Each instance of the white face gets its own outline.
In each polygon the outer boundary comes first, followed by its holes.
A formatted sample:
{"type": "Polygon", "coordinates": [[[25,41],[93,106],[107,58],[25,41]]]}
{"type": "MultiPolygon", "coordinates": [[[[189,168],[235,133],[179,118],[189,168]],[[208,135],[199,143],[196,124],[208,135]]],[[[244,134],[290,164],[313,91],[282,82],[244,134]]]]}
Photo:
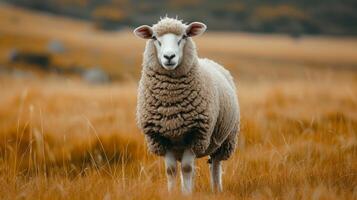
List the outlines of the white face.
{"type": "Polygon", "coordinates": [[[171,33],[167,33],[159,37],[153,36],[154,42],[157,52],[157,56],[159,63],[160,61],[161,66],[168,70],[172,70],[176,68],[181,62],[182,60],[183,50],[186,40],[187,36],[183,35],[179,36],[171,33]]]}
{"type": "Polygon", "coordinates": [[[202,23],[198,22],[194,22],[189,24],[186,29],[184,34],[179,36],[172,33],[168,33],[160,36],[156,36],[151,27],[147,25],[143,25],[135,29],[134,32],[135,35],[141,38],[148,39],[152,39],[154,43],[156,50],[157,54],[157,58],[161,66],[167,70],[173,70],[182,63],[183,56],[183,52],[185,44],[187,40],[187,37],[191,37],[199,35],[203,33],[206,29],[206,25],[202,23]]]}

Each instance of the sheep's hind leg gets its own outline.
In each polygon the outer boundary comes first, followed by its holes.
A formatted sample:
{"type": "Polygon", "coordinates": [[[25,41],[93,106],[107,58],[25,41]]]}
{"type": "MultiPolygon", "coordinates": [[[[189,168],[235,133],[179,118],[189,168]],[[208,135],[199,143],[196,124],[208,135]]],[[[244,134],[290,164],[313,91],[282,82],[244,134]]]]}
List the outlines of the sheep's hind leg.
{"type": "Polygon", "coordinates": [[[176,182],[177,167],[177,163],[174,154],[170,151],[168,151],[165,155],[165,164],[167,179],[167,183],[168,191],[170,192],[174,189],[176,182]]]}
{"type": "Polygon", "coordinates": [[[236,145],[237,142],[236,131],[233,131],[228,137],[218,150],[210,156],[210,159],[209,164],[210,162],[211,180],[212,190],[214,191],[216,190],[221,191],[223,190],[222,183],[222,170],[221,161],[223,160],[227,160],[234,152],[236,145]]]}
{"type": "Polygon", "coordinates": [[[194,164],[195,156],[193,152],[190,150],[188,149],[184,151],[181,162],[181,186],[183,194],[191,194],[193,189],[193,185],[194,169],[194,164]]]}
{"type": "Polygon", "coordinates": [[[209,166],[210,168],[211,181],[211,185],[212,191],[215,191],[222,192],[223,188],[222,183],[222,170],[221,161],[213,158],[210,158],[209,166]]]}

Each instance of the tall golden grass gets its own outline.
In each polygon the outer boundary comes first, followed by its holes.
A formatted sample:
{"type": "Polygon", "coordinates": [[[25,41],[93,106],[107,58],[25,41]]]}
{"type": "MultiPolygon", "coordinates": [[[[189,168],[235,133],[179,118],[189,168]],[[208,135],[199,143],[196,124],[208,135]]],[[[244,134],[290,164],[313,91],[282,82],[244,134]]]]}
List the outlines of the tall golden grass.
{"type": "MultiPolygon", "coordinates": [[[[12,65],[5,60],[10,48],[28,51],[45,51],[46,42],[54,38],[63,40],[69,51],[55,57],[55,64],[65,67],[75,64],[86,66],[98,64],[110,73],[124,77],[122,81],[99,86],[89,85],[76,78],[36,73],[31,77],[21,78],[0,74],[0,199],[185,199],[178,190],[171,194],[167,193],[163,161],[147,152],[143,136],[137,128],[135,122],[136,84],[140,69],[140,57],[144,43],[136,40],[128,33],[103,33],[91,30],[87,23],[42,15],[2,5],[0,9],[0,64],[27,69],[23,66],[12,65]],[[129,44],[133,47],[132,53],[126,49],[129,44]],[[17,24],[10,23],[16,17],[17,24]]],[[[357,199],[357,79],[355,49],[356,39],[305,38],[298,41],[282,36],[266,36],[224,33],[214,33],[197,39],[200,55],[211,57],[227,66],[236,78],[242,118],[238,149],[231,159],[224,163],[224,192],[216,195],[210,191],[207,159],[198,159],[196,169],[195,191],[191,199],[357,199]]]]}
{"type": "MultiPolygon", "coordinates": [[[[146,152],[144,140],[135,124],[135,110],[136,86],[131,84],[103,86],[90,86],[76,82],[64,83],[50,80],[45,86],[40,82],[28,80],[12,80],[4,78],[1,81],[0,134],[1,138],[0,183],[1,199],[23,198],[28,199],[100,199],[104,198],[145,199],[165,199],[167,195],[162,160],[154,157],[146,152]]],[[[239,93],[242,110],[242,130],[238,149],[233,158],[224,163],[224,180],[225,192],[221,194],[212,194],[209,190],[209,178],[208,167],[205,159],[201,159],[197,164],[196,192],[192,198],[219,198],[233,199],[237,198],[260,199],[282,198],[287,199],[356,199],[357,112],[357,100],[356,81],[333,84],[333,80],[326,79],[318,81],[300,81],[289,83],[240,84],[239,93]]],[[[174,193],[173,197],[180,198],[180,193],[174,193]]]]}

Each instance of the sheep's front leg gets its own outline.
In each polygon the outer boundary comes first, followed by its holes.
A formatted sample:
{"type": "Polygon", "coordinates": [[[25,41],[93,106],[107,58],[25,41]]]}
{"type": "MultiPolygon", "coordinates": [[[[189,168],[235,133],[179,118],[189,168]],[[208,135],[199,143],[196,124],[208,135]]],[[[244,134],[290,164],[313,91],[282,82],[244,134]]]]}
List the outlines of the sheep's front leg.
{"type": "Polygon", "coordinates": [[[193,185],[194,169],[194,164],[195,156],[191,149],[186,149],[183,154],[181,162],[181,186],[183,194],[191,194],[193,189],[193,185]]]}
{"type": "Polygon", "coordinates": [[[168,191],[170,192],[174,189],[176,182],[177,167],[177,163],[174,155],[171,151],[167,151],[167,152],[165,155],[165,161],[167,180],[168,191]]]}
{"type": "Polygon", "coordinates": [[[222,192],[223,189],[222,184],[222,170],[221,161],[219,160],[210,158],[210,165],[209,163],[210,168],[211,180],[211,185],[212,191],[215,191],[222,192]]]}

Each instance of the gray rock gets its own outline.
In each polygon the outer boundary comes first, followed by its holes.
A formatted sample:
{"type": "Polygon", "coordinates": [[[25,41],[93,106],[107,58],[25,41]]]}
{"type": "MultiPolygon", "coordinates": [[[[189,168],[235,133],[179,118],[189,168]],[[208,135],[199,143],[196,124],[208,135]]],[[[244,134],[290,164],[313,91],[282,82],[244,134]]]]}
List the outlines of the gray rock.
{"type": "Polygon", "coordinates": [[[10,62],[14,62],[17,58],[19,53],[17,49],[15,48],[14,48],[10,50],[8,54],[8,59],[10,62]]]}
{"type": "Polygon", "coordinates": [[[66,51],[66,49],[64,45],[61,41],[57,40],[51,40],[48,44],[48,51],[52,53],[62,53],[66,51]]]}
{"type": "Polygon", "coordinates": [[[94,84],[99,84],[108,83],[110,79],[109,78],[108,74],[101,69],[97,67],[95,68],[89,69],[82,73],[82,78],[88,82],[94,84]]]}
{"type": "Polygon", "coordinates": [[[17,69],[13,69],[15,70],[12,70],[12,76],[15,78],[20,78],[18,79],[25,78],[33,78],[33,74],[30,72],[17,69]]]}

